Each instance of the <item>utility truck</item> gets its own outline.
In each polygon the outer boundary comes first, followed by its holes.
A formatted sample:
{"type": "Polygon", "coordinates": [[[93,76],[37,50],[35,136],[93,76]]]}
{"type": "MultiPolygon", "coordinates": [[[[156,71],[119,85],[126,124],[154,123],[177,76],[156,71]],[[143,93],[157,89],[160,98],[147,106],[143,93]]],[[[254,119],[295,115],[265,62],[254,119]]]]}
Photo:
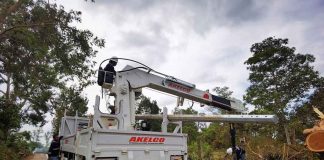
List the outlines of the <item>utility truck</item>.
{"type": "MultiPolygon", "coordinates": [[[[211,122],[216,121],[234,123],[274,123],[278,121],[275,115],[248,115],[244,114],[224,115],[168,115],[167,108],[163,107],[163,114],[153,115],[149,114],[135,115],[137,97],[141,94],[143,88],[149,88],[179,97],[177,104],[181,105],[184,99],[192,100],[201,104],[219,108],[236,113],[241,113],[245,111],[243,105],[239,100],[233,99],[226,99],[212,94],[205,90],[197,89],[195,85],[165,74],[158,72],[143,64],[138,62],[142,67],[133,67],[128,65],[123,69],[115,73],[111,71],[104,70],[100,67],[98,73],[98,82],[105,92],[106,96],[114,99],[114,103],[106,106],[112,111],[109,113],[103,113],[100,109],[100,96],[96,97],[93,117],[80,117],[76,114],[75,116],[65,116],[62,118],[59,135],[63,137],[61,141],[61,156],[63,159],[88,160],[188,160],[187,138],[187,134],[182,133],[182,121],[211,122]],[[156,132],[150,131],[145,123],[147,119],[158,119],[162,120],[161,127],[161,132],[156,132]],[[171,123],[176,124],[175,128],[172,132],[168,132],[168,125],[171,123]],[[138,119],[142,123],[136,123],[138,119]]],[[[107,59],[111,61],[118,59],[127,60],[137,62],[133,60],[122,58],[107,59]]]]}

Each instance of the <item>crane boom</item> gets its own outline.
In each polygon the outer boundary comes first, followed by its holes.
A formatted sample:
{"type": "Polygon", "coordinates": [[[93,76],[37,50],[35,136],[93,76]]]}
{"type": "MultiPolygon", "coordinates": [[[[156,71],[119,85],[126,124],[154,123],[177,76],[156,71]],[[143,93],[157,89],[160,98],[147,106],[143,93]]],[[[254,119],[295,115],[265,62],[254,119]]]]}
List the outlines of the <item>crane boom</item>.
{"type": "Polygon", "coordinates": [[[243,104],[238,100],[233,99],[233,100],[226,99],[212,94],[207,91],[202,91],[204,90],[197,89],[195,85],[176,78],[170,76],[164,77],[158,76],[160,75],[153,74],[149,71],[145,71],[128,65],[121,71],[119,71],[119,76],[125,76],[129,84],[132,89],[136,89],[140,88],[147,87],[174,95],[181,97],[201,103],[212,106],[224,109],[230,111],[241,112],[245,111],[244,110],[243,104]]]}
{"type": "MultiPolygon", "coordinates": [[[[278,118],[276,116],[272,115],[167,115],[167,119],[171,121],[179,121],[200,122],[219,122],[238,123],[276,123],[278,122],[278,118]]],[[[146,120],[150,119],[163,120],[163,115],[159,114],[146,114],[144,115],[136,115],[136,119],[139,120],[146,120]]]]}

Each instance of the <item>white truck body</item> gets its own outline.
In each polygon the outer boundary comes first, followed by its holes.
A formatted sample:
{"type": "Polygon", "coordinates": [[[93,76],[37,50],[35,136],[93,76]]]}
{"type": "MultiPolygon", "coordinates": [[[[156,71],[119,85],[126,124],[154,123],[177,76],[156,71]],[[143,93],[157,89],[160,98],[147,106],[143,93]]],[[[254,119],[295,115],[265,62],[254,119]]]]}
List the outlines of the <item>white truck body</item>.
{"type": "MultiPolygon", "coordinates": [[[[146,131],[109,129],[109,127],[114,128],[113,126],[109,126],[108,122],[102,123],[98,123],[96,118],[91,119],[74,116],[64,116],[61,121],[60,136],[64,136],[61,140],[61,148],[62,156],[66,159],[106,160],[181,160],[187,160],[187,135],[180,133],[167,133],[146,131]],[[99,124],[101,125],[91,125],[95,123],[99,124]]],[[[99,110],[99,106],[95,106],[95,115],[96,115],[102,118],[110,115],[102,113],[99,110]]],[[[97,96],[97,101],[100,99],[97,96]]],[[[99,102],[95,103],[99,105],[99,102]]]]}
{"type": "Polygon", "coordinates": [[[60,136],[63,136],[61,143],[61,152],[67,154],[73,154],[64,156],[69,159],[79,159],[94,160],[98,159],[103,160],[170,160],[172,155],[174,160],[177,160],[177,157],[181,157],[181,159],[187,159],[187,135],[179,133],[167,133],[144,131],[123,131],[115,129],[103,129],[92,127],[88,127],[84,124],[90,125],[90,119],[66,116],[62,120],[62,125],[60,131],[60,136]]]}
{"type": "MultiPolygon", "coordinates": [[[[234,99],[230,100],[213,95],[207,91],[203,91],[195,88],[195,85],[189,83],[170,76],[163,77],[150,73],[152,70],[145,71],[131,66],[126,66],[123,70],[118,72],[114,80],[113,84],[103,84],[102,86],[108,86],[107,89],[108,96],[114,96],[115,100],[113,106],[108,106],[114,108],[115,111],[110,114],[99,111],[100,97],[96,96],[96,102],[94,108],[94,115],[90,118],[73,117],[65,115],[62,119],[59,135],[64,137],[61,140],[61,151],[63,159],[88,160],[188,160],[187,143],[187,135],[182,133],[182,121],[224,121],[232,123],[257,122],[276,122],[276,117],[272,115],[262,116],[240,115],[242,116],[201,116],[191,117],[193,116],[180,115],[176,117],[167,115],[167,111],[164,107],[162,116],[147,115],[135,115],[136,105],[135,98],[143,87],[147,87],[171,94],[198,102],[204,104],[222,108],[226,110],[240,112],[244,110],[243,104],[239,101],[234,99]],[[161,132],[142,131],[137,129],[136,120],[151,119],[162,119],[161,128],[161,132]],[[168,132],[168,123],[177,124],[172,134],[168,132]]],[[[104,72],[105,76],[110,73],[104,72]]]]}

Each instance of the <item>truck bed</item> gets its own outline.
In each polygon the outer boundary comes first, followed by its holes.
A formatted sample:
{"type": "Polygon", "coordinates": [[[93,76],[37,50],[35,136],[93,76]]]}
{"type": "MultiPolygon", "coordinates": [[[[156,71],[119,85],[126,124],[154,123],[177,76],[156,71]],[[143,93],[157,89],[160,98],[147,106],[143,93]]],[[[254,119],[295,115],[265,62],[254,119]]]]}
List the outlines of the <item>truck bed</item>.
{"type": "MultiPolygon", "coordinates": [[[[71,159],[102,160],[179,160],[187,160],[187,135],[180,133],[166,133],[146,131],[128,131],[109,129],[100,129],[91,127],[82,129],[76,125],[66,125],[62,122],[66,131],[75,130],[76,132],[69,134],[66,133],[61,140],[61,152],[68,156],[65,157],[75,157],[71,159]],[[76,126],[73,128],[67,129],[69,126],[76,126]]],[[[76,117],[65,117],[67,124],[71,124],[76,117]]],[[[84,120],[79,119],[79,120],[75,122],[84,124],[84,120]]]]}

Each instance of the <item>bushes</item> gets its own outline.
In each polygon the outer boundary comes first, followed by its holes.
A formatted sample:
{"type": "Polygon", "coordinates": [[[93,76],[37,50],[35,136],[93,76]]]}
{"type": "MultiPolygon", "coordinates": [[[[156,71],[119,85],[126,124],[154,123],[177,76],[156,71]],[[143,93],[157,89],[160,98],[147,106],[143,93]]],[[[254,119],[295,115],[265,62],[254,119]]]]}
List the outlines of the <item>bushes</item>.
{"type": "Polygon", "coordinates": [[[18,152],[16,152],[11,148],[9,148],[5,145],[1,145],[0,148],[0,160],[18,160],[22,158],[16,153],[18,152]]]}
{"type": "Polygon", "coordinates": [[[40,143],[31,141],[30,138],[31,137],[29,132],[25,131],[23,132],[13,133],[6,138],[6,140],[0,140],[1,144],[0,147],[0,160],[20,160],[25,156],[31,154],[32,151],[37,147],[43,146],[40,143]]]}

